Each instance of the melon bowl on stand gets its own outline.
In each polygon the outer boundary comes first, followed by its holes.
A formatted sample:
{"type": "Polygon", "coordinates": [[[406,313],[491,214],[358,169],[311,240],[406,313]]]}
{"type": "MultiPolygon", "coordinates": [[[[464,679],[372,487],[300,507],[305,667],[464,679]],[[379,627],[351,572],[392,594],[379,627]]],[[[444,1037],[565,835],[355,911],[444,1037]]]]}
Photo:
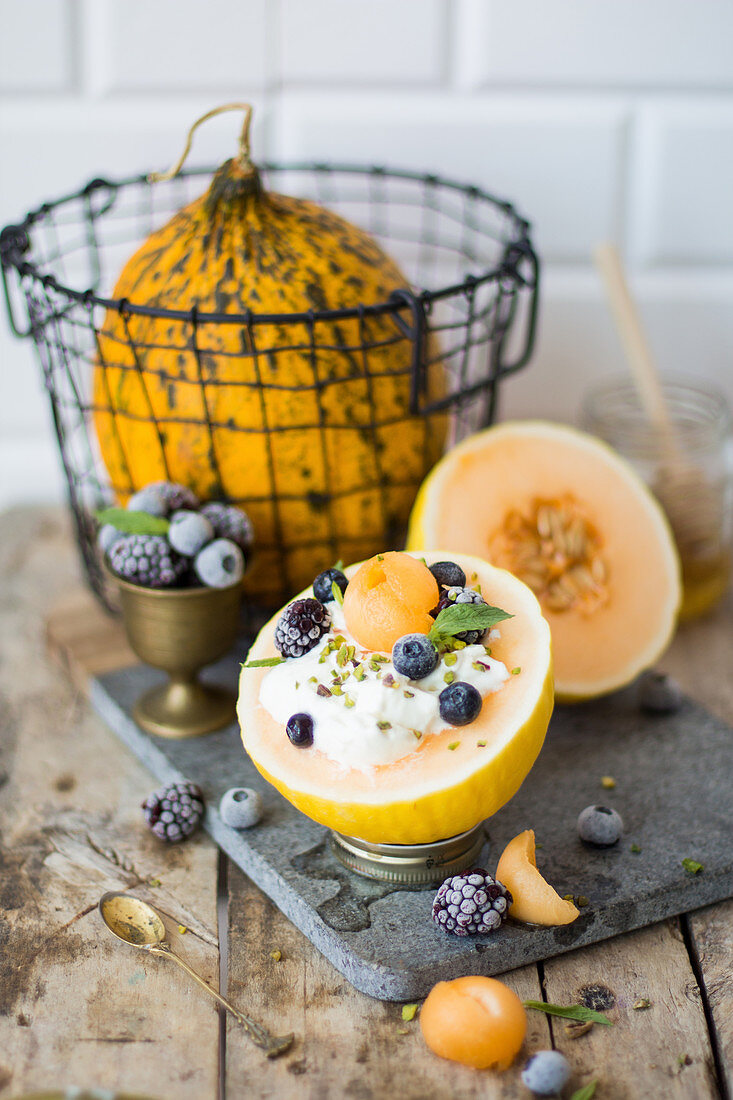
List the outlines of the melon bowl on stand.
{"type": "MultiPolygon", "coordinates": [[[[360,584],[362,607],[355,611],[348,587],[344,608],[336,598],[326,604],[332,622],[315,647],[302,656],[283,660],[274,642],[280,612],[262,628],[241,671],[238,711],[244,747],[260,773],[305,815],[333,830],[335,852],[343,862],[363,874],[405,883],[433,882],[474,863],[483,843],[482,823],[515,794],[542,747],[553,706],[552,665],[549,629],[532,592],[512,575],[472,556],[428,552],[420,555],[386,554],[344,570],[348,579],[360,584]],[[396,671],[390,660],[389,630],[383,623],[385,646],[360,646],[364,620],[380,619],[373,592],[389,589],[399,615],[410,602],[409,583],[391,570],[396,559],[408,559],[426,576],[422,616],[437,604],[442,593],[427,567],[450,557],[466,574],[466,584],[508,615],[480,643],[441,653],[436,670],[422,680],[410,680],[396,671]],[[482,699],[479,714],[469,723],[451,724],[441,719],[437,702],[442,688],[472,676],[482,699]],[[295,712],[315,712],[313,740],[306,744],[293,744],[287,732],[289,707],[295,712]]],[[[313,597],[309,588],[299,598],[313,597]]]]}

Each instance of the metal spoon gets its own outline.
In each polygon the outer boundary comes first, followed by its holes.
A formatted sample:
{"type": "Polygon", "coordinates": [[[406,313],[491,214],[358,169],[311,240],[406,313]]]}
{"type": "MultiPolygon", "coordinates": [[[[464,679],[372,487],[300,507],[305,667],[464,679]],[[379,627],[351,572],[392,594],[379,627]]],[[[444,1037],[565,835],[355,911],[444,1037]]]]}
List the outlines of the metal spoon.
{"type": "Polygon", "coordinates": [[[287,1052],[295,1039],[292,1033],[284,1036],[273,1036],[267,1029],[239,1011],[201,978],[191,967],[172,951],[170,944],[166,940],[166,930],[162,918],[154,908],[133,895],[109,891],[100,899],[99,910],[105,925],[120,940],[150,953],[170,958],[237,1019],[255,1044],[264,1050],[269,1058],[275,1058],[287,1052]]]}

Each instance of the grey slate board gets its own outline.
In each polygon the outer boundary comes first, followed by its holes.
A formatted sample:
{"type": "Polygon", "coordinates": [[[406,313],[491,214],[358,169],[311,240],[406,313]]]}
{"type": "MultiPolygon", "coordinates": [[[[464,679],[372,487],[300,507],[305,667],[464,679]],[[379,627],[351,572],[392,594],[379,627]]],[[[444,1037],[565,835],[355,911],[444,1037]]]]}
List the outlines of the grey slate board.
{"type": "MultiPolygon", "coordinates": [[[[304,817],[264,781],[245,755],[235,726],[199,739],[176,741],[157,738],[142,732],[130,717],[135,698],[162,678],[156,671],[142,665],[93,680],[91,696],[95,709],[160,782],[188,778],[201,785],[207,800],[206,829],[220,846],[359,991],[384,1000],[413,1000],[425,995],[437,980],[479,973],[493,976],[733,895],[733,730],[687,698],[676,715],[661,717],[647,716],[638,709],[634,687],[594,703],[557,708],[540,758],[515,798],[487,823],[487,848],[482,862],[492,873],[505,843],[520,831],[533,827],[538,840],[538,866],[560,894],[585,895],[590,901],[573,924],[557,928],[536,928],[510,922],[492,936],[460,939],[437,930],[430,917],[434,888],[406,889],[371,881],[346,870],[331,853],[328,830],[304,817]],[[576,837],[578,811],[592,802],[614,806],[625,820],[625,834],[616,848],[591,850],[576,837]],[[217,811],[221,794],[232,785],[254,787],[264,795],[266,814],[260,826],[240,833],[224,825],[217,811]],[[683,856],[702,862],[704,871],[694,876],[682,867],[683,856]],[[614,776],[618,787],[606,792],[599,782],[603,775],[614,776]]],[[[214,682],[236,684],[240,664],[229,658],[204,674],[214,682]]]]}

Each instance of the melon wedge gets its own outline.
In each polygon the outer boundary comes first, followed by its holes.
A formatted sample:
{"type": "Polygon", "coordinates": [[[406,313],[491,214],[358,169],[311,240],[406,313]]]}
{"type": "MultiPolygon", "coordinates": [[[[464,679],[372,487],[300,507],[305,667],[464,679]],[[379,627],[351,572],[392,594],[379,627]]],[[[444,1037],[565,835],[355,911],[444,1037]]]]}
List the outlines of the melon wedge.
{"type": "MultiPolygon", "coordinates": [[[[500,624],[501,638],[492,643],[492,654],[510,669],[521,668],[521,673],[510,677],[500,690],[487,696],[478,718],[468,726],[451,727],[424,738],[410,754],[390,764],[375,766],[367,772],[340,764],[313,748],[302,749],[291,744],[282,725],[276,722],[259,702],[260,687],[267,668],[242,668],[237,710],[245,749],[262,775],[305,815],[340,832],[374,843],[410,844],[431,842],[461,833],[493,814],[514,795],[540,752],[553,707],[552,666],[549,629],[532,591],[510,574],[464,554],[451,556],[470,576],[475,573],[485,599],[515,616],[500,624]],[[458,749],[447,748],[459,740],[458,749]]],[[[272,640],[279,612],[261,631],[248,655],[248,661],[278,656],[272,640]]],[[[445,552],[420,554],[430,563],[446,559],[445,552]]],[[[349,577],[360,567],[356,564],[345,571],[349,577]]]]}
{"type": "Polygon", "coordinates": [[[672,636],[681,595],[679,561],[665,514],[634,470],[607,446],[591,436],[561,425],[529,421],[503,424],[476,434],[451,450],[434,469],[421,488],[409,523],[408,550],[439,545],[451,552],[481,556],[515,573],[533,588],[552,629],[556,695],[557,701],[572,701],[604,695],[625,685],[657,660],[672,636]]]}
{"type": "Polygon", "coordinates": [[[571,901],[561,898],[541,874],[536,865],[536,847],[534,830],[526,830],[511,840],[504,850],[498,863],[495,877],[512,893],[513,901],[508,913],[515,920],[546,926],[557,926],[572,923],[579,915],[579,910],[571,901]]]}

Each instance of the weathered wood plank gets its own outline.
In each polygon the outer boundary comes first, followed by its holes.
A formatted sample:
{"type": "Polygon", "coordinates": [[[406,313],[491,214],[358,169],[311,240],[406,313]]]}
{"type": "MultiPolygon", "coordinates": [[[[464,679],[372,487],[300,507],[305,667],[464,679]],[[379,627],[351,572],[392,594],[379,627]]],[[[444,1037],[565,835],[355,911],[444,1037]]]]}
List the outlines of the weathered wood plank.
{"type": "Polygon", "coordinates": [[[585,1003],[606,1013],[613,1022],[612,1028],[596,1025],[586,1034],[573,1040],[566,1029],[567,1022],[553,1018],[551,1025],[555,1045],[572,1061],[579,1084],[597,1077],[602,1100],[636,1100],[640,1097],[663,1097],[697,1100],[717,1097],[708,1033],[700,995],[677,921],[671,920],[544,963],[546,999],[559,1004],[585,1003]],[[649,1008],[633,1008],[644,999],[652,1002],[649,1008]]]}
{"type": "Polygon", "coordinates": [[[90,591],[76,587],[53,605],[46,618],[46,641],[49,652],[63,664],[76,687],[83,691],[87,690],[89,681],[92,677],[138,663],[138,659],[129,645],[122,621],[114,618],[104,610],[90,591]]]}
{"type": "Polygon", "coordinates": [[[728,1090],[728,1095],[733,1097],[733,900],[690,913],[686,918],[693,941],[705,994],[714,1022],[714,1041],[717,1047],[720,1071],[728,1090]]]}
{"type": "Polygon", "coordinates": [[[112,737],[63,675],[44,655],[43,620],[49,601],[76,581],[76,564],[66,525],[55,513],[33,511],[0,517],[0,634],[4,643],[0,671],[0,1016],[0,1097],[49,1087],[94,1086],[143,1094],[174,1095],[194,1100],[217,1096],[219,1015],[210,1000],[173,965],[137,953],[108,935],[95,909],[100,895],[109,889],[133,889],[192,930],[177,937],[182,953],[212,981],[217,982],[216,849],[203,834],[178,848],[161,845],[144,827],[138,804],[153,786],[149,776],[112,737]]]}
{"type": "MultiPolygon", "coordinates": [[[[440,1059],[428,1051],[422,1039],[418,1019],[404,1024],[399,1005],[377,1001],[356,992],[310,943],[233,864],[229,868],[229,997],[237,1004],[278,1032],[294,1030],[298,1041],[291,1054],[268,1065],[262,1055],[231,1023],[227,1035],[226,1078],[229,1096],[247,1095],[248,1100],[305,1100],[341,1100],[345,1097],[366,1100],[395,1096],[403,1100],[462,1100],[523,1099],[528,1095],[518,1078],[524,1054],[506,1074],[477,1071],[440,1059]],[[272,950],[283,953],[279,962],[271,957],[272,950]]],[[[541,994],[535,966],[519,969],[503,979],[524,999],[537,999],[541,994]]],[[[524,1050],[549,1046],[549,1028],[543,1016],[532,1014],[524,1050]]]]}

